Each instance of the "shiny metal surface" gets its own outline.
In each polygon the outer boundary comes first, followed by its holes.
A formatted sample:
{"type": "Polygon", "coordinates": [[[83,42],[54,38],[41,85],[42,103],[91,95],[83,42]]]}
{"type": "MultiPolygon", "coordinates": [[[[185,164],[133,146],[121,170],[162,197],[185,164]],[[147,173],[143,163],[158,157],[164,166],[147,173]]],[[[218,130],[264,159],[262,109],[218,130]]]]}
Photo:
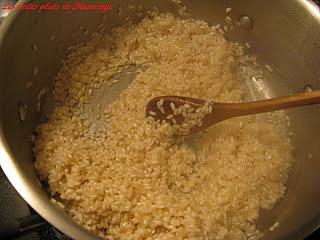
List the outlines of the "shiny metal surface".
{"type": "Polygon", "coordinates": [[[16,0],[9,0],[5,2],[1,2],[0,15],[0,25],[3,21],[8,15],[10,11],[6,6],[6,2],[7,3],[11,5],[13,5],[18,1],[16,0]]]}
{"type": "MultiPolygon", "coordinates": [[[[14,12],[5,20],[0,29],[0,160],[1,166],[13,185],[28,203],[42,216],[61,231],[75,239],[96,239],[96,237],[72,222],[70,218],[51,203],[46,192],[39,182],[33,166],[32,144],[30,138],[36,124],[45,120],[42,113],[48,110],[41,106],[41,112],[37,111],[37,96],[42,89],[47,89],[48,93],[43,96],[43,106],[49,106],[52,98],[50,93],[55,75],[68,46],[86,39],[91,32],[96,31],[101,24],[109,31],[113,27],[127,21],[127,15],[135,21],[139,19],[138,10],[128,8],[129,3],[142,4],[141,14],[155,5],[162,11],[176,11],[176,6],[170,1],[127,1],[107,1],[114,9],[103,14],[95,11],[56,12],[50,11],[44,13],[28,12],[14,12]],[[27,106],[25,121],[21,122],[18,115],[18,104],[27,106]],[[33,86],[26,88],[26,85],[30,80],[33,86]]],[[[306,88],[320,89],[320,71],[319,67],[320,45],[320,9],[309,0],[271,0],[267,1],[247,0],[238,1],[234,0],[216,1],[204,0],[198,1],[186,0],[182,2],[187,6],[187,10],[194,18],[203,19],[212,24],[224,23],[226,7],[231,7],[232,11],[228,15],[236,21],[248,18],[252,21],[252,27],[236,27],[226,35],[228,39],[241,42],[247,42],[251,45],[248,54],[257,54],[259,62],[272,66],[274,70],[271,74],[266,67],[264,71],[265,78],[252,86],[256,98],[272,97],[301,91],[306,88]]],[[[261,230],[265,230],[276,221],[281,222],[274,232],[266,232],[264,239],[283,240],[287,239],[294,240],[301,239],[320,226],[320,189],[318,185],[320,181],[320,130],[319,126],[320,106],[311,106],[288,111],[292,119],[291,129],[294,133],[296,164],[289,181],[286,197],[271,211],[264,211],[258,225],[261,230]]],[[[87,1],[91,3],[102,1],[87,1]]]]}

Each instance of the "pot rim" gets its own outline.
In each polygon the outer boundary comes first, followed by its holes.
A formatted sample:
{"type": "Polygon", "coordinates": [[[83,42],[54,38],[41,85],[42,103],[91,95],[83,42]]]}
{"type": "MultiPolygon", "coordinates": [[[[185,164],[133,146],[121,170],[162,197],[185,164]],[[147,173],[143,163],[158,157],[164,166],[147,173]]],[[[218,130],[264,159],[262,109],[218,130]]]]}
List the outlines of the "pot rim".
{"type": "MultiPolygon", "coordinates": [[[[99,239],[99,238],[86,230],[79,225],[72,221],[70,217],[62,211],[51,204],[48,204],[49,198],[43,198],[39,191],[32,187],[31,181],[23,174],[19,165],[14,160],[13,156],[7,143],[2,129],[2,124],[0,121],[0,166],[11,183],[16,190],[22,197],[36,212],[48,222],[60,231],[70,237],[81,240],[99,239]]],[[[319,212],[309,221],[300,226],[299,228],[285,236],[282,236],[282,240],[287,239],[295,240],[304,239],[315,231],[320,228],[320,208],[319,212]]],[[[6,35],[9,31],[15,20],[22,12],[11,11],[0,26],[0,50],[2,46],[6,35]]],[[[315,4],[312,0],[295,0],[300,4],[314,17],[319,24],[320,28],[320,7],[315,4]]],[[[16,4],[25,4],[31,0],[19,0],[16,4]]]]}

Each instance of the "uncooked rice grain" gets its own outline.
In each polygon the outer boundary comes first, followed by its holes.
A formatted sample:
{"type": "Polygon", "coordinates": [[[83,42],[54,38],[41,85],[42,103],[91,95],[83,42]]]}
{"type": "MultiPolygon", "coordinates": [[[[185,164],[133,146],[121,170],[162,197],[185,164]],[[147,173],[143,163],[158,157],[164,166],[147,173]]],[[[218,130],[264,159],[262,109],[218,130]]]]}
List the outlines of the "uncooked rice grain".
{"type": "Polygon", "coordinates": [[[211,27],[204,21],[176,18],[170,14],[162,14],[158,16],[143,19],[140,23],[116,28],[109,34],[94,33],[87,43],[74,46],[56,77],[54,95],[57,105],[47,123],[38,126],[34,150],[36,158],[35,166],[41,179],[48,183],[50,195],[76,222],[105,239],[191,239],[232,240],[257,239],[261,234],[255,225],[261,209],[270,210],[285,194],[287,177],[292,164],[291,143],[287,135],[286,122],[283,112],[264,114],[258,119],[254,116],[243,117],[224,121],[196,135],[176,137],[170,124],[157,124],[145,118],[145,109],[149,100],[160,95],[177,95],[224,102],[240,102],[247,93],[242,79],[252,77],[239,75],[241,64],[252,65],[255,59],[244,55],[244,49],[238,44],[228,42],[219,32],[219,28],[211,27]],[[95,84],[113,85],[111,77],[132,65],[140,66],[141,70],[127,89],[107,107],[107,115],[100,115],[104,125],[99,128],[84,115],[84,105],[91,104],[95,84]]]}
{"type": "Polygon", "coordinates": [[[232,10],[232,8],[228,7],[225,9],[225,13],[227,13],[227,14],[231,12],[232,10]]]}

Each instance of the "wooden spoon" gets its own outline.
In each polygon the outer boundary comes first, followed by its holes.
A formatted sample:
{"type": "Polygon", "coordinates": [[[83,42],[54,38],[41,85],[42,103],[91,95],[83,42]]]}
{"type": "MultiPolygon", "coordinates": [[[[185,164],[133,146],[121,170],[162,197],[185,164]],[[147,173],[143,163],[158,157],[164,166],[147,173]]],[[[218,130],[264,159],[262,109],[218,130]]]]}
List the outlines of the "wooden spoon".
{"type": "MultiPolygon", "coordinates": [[[[212,112],[208,114],[203,118],[202,125],[193,127],[190,130],[190,134],[196,133],[209,127],[221,121],[235,117],[273,111],[283,109],[320,103],[320,89],[319,91],[307,92],[276,98],[244,103],[229,103],[209,102],[212,107],[212,112]]],[[[146,110],[146,115],[151,116],[157,120],[165,120],[171,123],[173,121],[166,118],[171,114],[173,114],[170,104],[173,103],[177,109],[178,108],[186,104],[190,105],[192,108],[196,109],[204,105],[206,101],[201,99],[177,96],[159,96],[149,101],[146,110]],[[162,110],[158,108],[159,102],[161,102],[162,110]]],[[[173,116],[178,125],[183,123],[184,118],[181,114],[173,116]]]]}

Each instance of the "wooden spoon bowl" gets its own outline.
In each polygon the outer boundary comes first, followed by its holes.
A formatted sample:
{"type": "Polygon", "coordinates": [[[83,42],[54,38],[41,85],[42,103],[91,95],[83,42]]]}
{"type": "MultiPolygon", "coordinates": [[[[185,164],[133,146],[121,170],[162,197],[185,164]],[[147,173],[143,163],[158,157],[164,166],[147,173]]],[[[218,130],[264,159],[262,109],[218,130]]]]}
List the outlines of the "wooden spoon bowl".
{"type": "MultiPolygon", "coordinates": [[[[205,115],[202,121],[202,126],[195,126],[190,129],[190,134],[196,133],[224,120],[236,117],[261,113],[296,107],[320,103],[320,91],[314,91],[312,92],[307,92],[276,98],[244,103],[227,103],[211,102],[209,103],[212,108],[212,112],[205,115]]],[[[174,115],[172,119],[168,119],[169,115],[173,114],[172,103],[177,108],[178,108],[184,105],[190,105],[194,110],[205,105],[206,101],[202,99],[178,96],[161,96],[154,98],[148,102],[146,110],[146,116],[152,116],[156,120],[165,121],[172,123],[174,119],[177,124],[182,124],[184,121],[182,114],[174,115]],[[159,102],[161,103],[159,107],[159,102]]]]}

